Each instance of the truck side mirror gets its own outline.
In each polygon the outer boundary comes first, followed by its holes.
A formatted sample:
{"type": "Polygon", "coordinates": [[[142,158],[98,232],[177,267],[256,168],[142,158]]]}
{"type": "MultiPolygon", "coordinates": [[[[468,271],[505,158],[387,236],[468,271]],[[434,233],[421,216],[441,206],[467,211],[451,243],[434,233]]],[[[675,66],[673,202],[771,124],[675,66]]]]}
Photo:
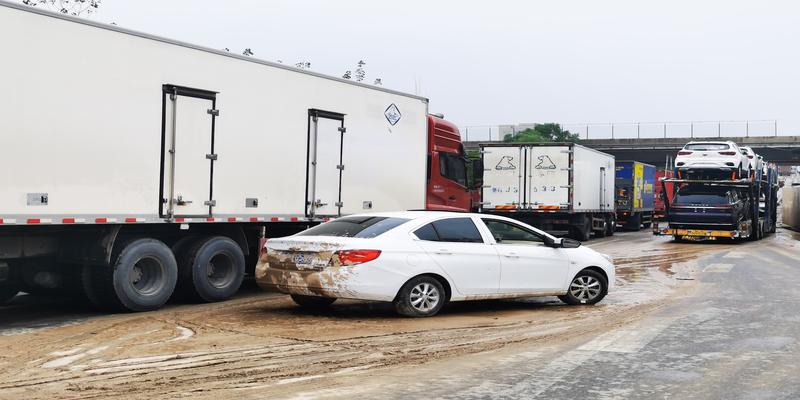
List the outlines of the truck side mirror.
{"type": "Polygon", "coordinates": [[[471,189],[478,189],[483,187],[484,179],[483,180],[484,174],[484,165],[482,159],[471,159],[471,164],[473,180],[471,187],[471,189]]]}

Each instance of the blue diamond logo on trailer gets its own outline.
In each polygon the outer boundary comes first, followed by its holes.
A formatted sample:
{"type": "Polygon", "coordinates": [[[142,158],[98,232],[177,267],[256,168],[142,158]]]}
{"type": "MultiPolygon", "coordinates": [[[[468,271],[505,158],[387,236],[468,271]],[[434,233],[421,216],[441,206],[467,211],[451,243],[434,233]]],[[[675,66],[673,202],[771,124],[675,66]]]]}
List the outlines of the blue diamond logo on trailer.
{"type": "Polygon", "coordinates": [[[401,120],[402,116],[399,109],[395,104],[391,104],[386,110],[384,114],[389,123],[393,126],[397,124],[401,120]]]}

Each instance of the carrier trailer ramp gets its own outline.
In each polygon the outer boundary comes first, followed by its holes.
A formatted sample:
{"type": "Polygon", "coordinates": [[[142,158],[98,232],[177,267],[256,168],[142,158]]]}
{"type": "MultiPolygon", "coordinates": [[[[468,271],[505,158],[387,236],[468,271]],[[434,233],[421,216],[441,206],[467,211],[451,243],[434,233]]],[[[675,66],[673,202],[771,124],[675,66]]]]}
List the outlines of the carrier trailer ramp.
{"type": "Polygon", "coordinates": [[[617,161],[615,168],[615,196],[617,217],[616,226],[631,231],[638,231],[643,227],[649,229],[653,221],[654,209],[654,198],[656,171],[655,166],[635,161],[617,161]]]}
{"type": "Polygon", "coordinates": [[[507,216],[525,222],[556,235],[569,235],[579,240],[588,240],[593,232],[598,238],[613,234],[615,222],[614,189],[614,156],[572,143],[535,143],[513,144],[486,143],[480,145],[484,168],[484,181],[481,206],[483,212],[507,216]]]}
{"type": "Polygon", "coordinates": [[[775,232],[777,224],[777,171],[774,165],[769,165],[762,171],[744,179],[720,179],[728,173],[716,176],[707,172],[693,176],[678,172],[678,178],[661,179],[660,183],[663,187],[662,196],[665,203],[665,218],[654,222],[653,234],[658,235],[672,235],[678,240],[714,240],[722,238],[759,240],[766,234],[775,232]],[[670,200],[666,194],[668,184],[672,184],[674,193],[670,200]]]}
{"type": "Polygon", "coordinates": [[[98,308],[139,311],[157,309],[177,291],[182,297],[202,301],[222,301],[235,293],[245,274],[256,264],[264,238],[290,235],[327,220],[351,213],[405,209],[471,210],[472,196],[467,170],[471,169],[478,182],[484,167],[467,161],[457,128],[440,117],[428,115],[428,99],[242,56],[0,0],[0,35],[26,39],[7,41],[0,84],[7,94],[0,99],[2,123],[0,170],[4,171],[0,194],[0,301],[19,292],[65,291],[87,296],[98,308]],[[66,47],[56,38],[64,38],[81,45],[66,47]]]}

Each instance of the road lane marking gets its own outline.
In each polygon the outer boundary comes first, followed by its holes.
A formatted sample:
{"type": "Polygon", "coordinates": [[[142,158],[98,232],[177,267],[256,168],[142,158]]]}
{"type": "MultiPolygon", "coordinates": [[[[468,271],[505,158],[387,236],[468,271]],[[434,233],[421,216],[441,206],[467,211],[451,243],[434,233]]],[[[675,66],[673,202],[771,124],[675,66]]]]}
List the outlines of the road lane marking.
{"type": "Polygon", "coordinates": [[[608,332],[600,336],[578,348],[580,350],[623,353],[635,353],[641,350],[670,325],[674,322],[675,318],[670,317],[668,318],[651,318],[633,326],[608,332]]]}
{"type": "Polygon", "coordinates": [[[703,272],[726,273],[730,272],[734,265],[733,264],[713,263],[707,266],[703,271],[703,272]]]}

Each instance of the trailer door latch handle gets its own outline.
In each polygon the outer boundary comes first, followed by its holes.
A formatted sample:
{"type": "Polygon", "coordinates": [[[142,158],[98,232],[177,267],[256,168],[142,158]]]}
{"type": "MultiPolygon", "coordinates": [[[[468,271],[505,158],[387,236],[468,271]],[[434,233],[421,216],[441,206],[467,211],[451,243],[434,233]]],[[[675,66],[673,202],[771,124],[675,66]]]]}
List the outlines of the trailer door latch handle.
{"type": "Polygon", "coordinates": [[[193,201],[185,200],[183,198],[180,194],[175,201],[176,205],[183,206],[183,205],[187,205],[193,203],[193,201]]]}
{"type": "Polygon", "coordinates": [[[214,161],[218,160],[218,155],[216,154],[206,154],[206,158],[210,160],[214,161]]]}
{"type": "Polygon", "coordinates": [[[218,117],[220,114],[219,110],[215,109],[208,109],[207,113],[215,117],[218,117]]]}

